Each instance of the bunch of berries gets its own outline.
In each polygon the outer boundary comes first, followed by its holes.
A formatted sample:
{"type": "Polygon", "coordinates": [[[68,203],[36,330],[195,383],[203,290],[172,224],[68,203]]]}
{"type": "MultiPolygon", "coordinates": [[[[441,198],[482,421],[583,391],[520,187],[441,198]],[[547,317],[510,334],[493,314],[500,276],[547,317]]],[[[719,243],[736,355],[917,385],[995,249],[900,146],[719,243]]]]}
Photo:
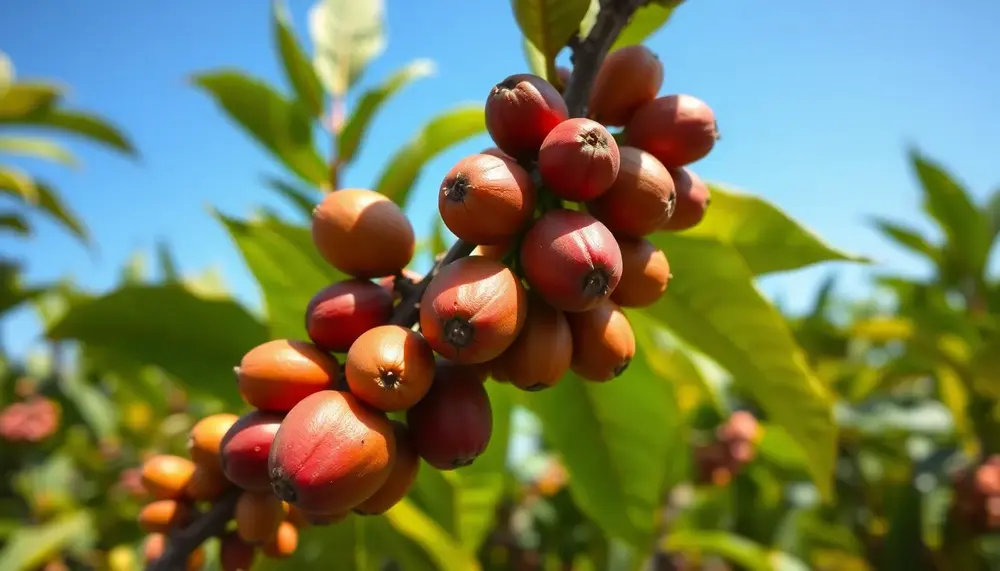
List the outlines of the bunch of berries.
{"type": "Polygon", "coordinates": [[[716,428],[711,441],[695,448],[696,482],[718,486],[725,486],[735,477],[756,457],[756,449],[762,434],[759,423],[753,415],[746,411],[735,411],[724,424],[716,428]]]}
{"type": "Polygon", "coordinates": [[[12,443],[19,443],[36,444],[47,439],[55,433],[59,426],[61,415],[60,407],[53,401],[40,395],[33,395],[23,400],[9,405],[0,412],[0,439],[12,443]]]}
{"type": "Polygon", "coordinates": [[[954,479],[954,493],[951,508],[951,514],[956,520],[965,522],[968,527],[979,533],[994,532],[1000,529],[1000,455],[992,455],[979,465],[958,471],[954,479]]]}

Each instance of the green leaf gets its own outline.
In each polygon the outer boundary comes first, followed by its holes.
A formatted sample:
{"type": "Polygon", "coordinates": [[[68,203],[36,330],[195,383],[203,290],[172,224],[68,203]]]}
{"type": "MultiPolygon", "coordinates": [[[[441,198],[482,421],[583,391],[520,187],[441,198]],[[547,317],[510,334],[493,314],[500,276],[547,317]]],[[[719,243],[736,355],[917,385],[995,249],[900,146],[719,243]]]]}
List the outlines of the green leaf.
{"type": "Polygon", "coordinates": [[[873,218],[873,225],[882,233],[893,240],[898,244],[910,250],[927,258],[935,264],[940,263],[942,255],[940,249],[931,243],[917,231],[881,218],[873,218]]]}
{"type": "Polygon", "coordinates": [[[74,374],[60,376],[60,389],[62,393],[75,407],[82,418],[98,438],[102,440],[116,437],[118,433],[119,411],[114,402],[105,394],[95,386],[86,384],[80,376],[74,374]]]}
{"type": "Polygon", "coordinates": [[[17,119],[19,124],[55,129],[68,134],[77,136],[129,155],[137,155],[137,151],[132,142],[119,128],[98,115],[80,111],[52,108],[46,108],[17,119]]]}
{"type": "Polygon", "coordinates": [[[311,220],[312,212],[316,206],[321,200],[322,196],[315,196],[316,193],[300,188],[293,184],[273,177],[264,177],[264,183],[290,201],[297,210],[305,216],[307,220],[311,220]]]}
{"type": "Polygon", "coordinates": [[[831,396],[809,367],[784,318],[763,296],[754,285],[752,272],[736,248],[718,242],[681,235],[664,233],[652,237],[651,241],[669,254],[674,278],[667,293],[645,313],[661,323],[729,371],[735,384],[748,392],[765,411],[770,420],[784,427],[808,457],[811,475],[822,497],[831,499],[831,484],[836,452],[837,429],[834,423],[831,396]]]}
{"type": "Polygon", "coordinates": [[[313,62],[318,76],[328,91],[336,97],[343,97],[364,71],[369,63],[385,50],[384,13],[384,0],[320,0],[309,10],[309,28],[315,51],[313,62]]]}
{"type": "Polygon", "coordinates": [[[0,165],[0,192],[4,192],[18,197],[26,203],[30,205],[34,205],[38,204],[40,198],[38,189],[36,183],[30,175],[22,170],[11,166],[0,165]]]}
{"type": "Polygon", "coordinates": [[[437,568],[443,571],[478,571],[480,566],[472,551],[465,549],[436,524],[433,520],[405,498],[384,514],[396,532],[419,545],[437,565],[437,568]]]}
{"type": "Polygon", "coordinates": [[[547,64],[545,56],[529,41],[525,38],[522,38],[522,48],[526,61],[528,64],[530,72],[549,81],[550,79],[547,68],[547,64]]]}
{"type": "Polygon", "coordinates": [[[695,554],[706,553],[722,557],[749,571],[808,571],[809,567],[799,560],[788,554],[773,550],[734,534],[722,531],[704,531],[680,530],[669,533],[661,548],[668,551],[695,554]]]}
{"type": "Polygon", "coordinates": [[[301,338],[305,335],[304,320],[305,309],[309,301],[318,290],[346,277],[326,263],[316,250],[308,228],[289,225],[274,219],[243,221],[216,213],[240,251],[246,264],[255,277],[262,291],[268,317],[269,333],[272,338],[301,338]]]}
{"type": "Polygon", "coordinates": [[[46,109],[54,105],[62,95],[62,89],[54,84],[35,82],[15,82],[9,86],[7,90],[0,94],[0,123],[19,121],[24,117],[35,112],[46,109]]]}
{"type": "Polygon", "coordinates": [[[213,395],[234,406],[239,406],[240,401],[231,381],[232,369],[249,349],[269,339],[266,327],[234,300],[200,298],[179,285],[152,285],[123,286],[109,294],[72,306],[61,320],[49,328],[46,335],[53,340],[75,340],[127,356],[137,362],[157,366],[184,383],[193,392],[213,395]]]}
{"type": "Polygon", "coordinates": [[[46,287],[39,287],[25,288],[21,282],[21,267],[17,264],[4,260],[0,260],[0,315],[1,315],[25,302],[46,293],[46,287]]]}
{"type": "Polygon", "coordinates": [[[23,527],[11,535],[0,553],[0,571],[28,571],[38,568],[67,546],[91,532],[95,523],[89,511],[81,510],[59,516],[45,524],[29,527],[23,527]]]}
{"type": "Polygon", "coordinates": [[[590,7],[590,0],[511,0],[515,18],[523,35],[545,58],[548,78],[555,75],[555,58],[577,32],[590,7]]]}
{"type": "Polygon", "coordinates": [[[922,506],[923,496],[911,478],[903,481],[886,481],[885,498],[888,528],[880,559],[872,562],[881,570],[892,571],[905,571],[927,569],[926,557],[927,553],[923,544],[922,523],[924,519],[922,506]]]}
{"type": "Polygon", "coordinates": [[[296,102],[285,98],[266,83],[233,70],[220,70],[196,75],[193,80],[195,84],[205,90],[227,114],[233,121],[303,180],[318,185],[324,182],[327,176],[327,166],[315,147],[313,139],[313,122],[305,108],[296,102]]]}
{"type": "Polygon", "coordinates": [[[10,212],[0,213],[0,227],[11,231],[22,236],[27,236],[31,234],[31,229],[27,221],[22,217],[16,213],[10,212]]]}
{"type": "Polygon", "coordinates": [[[382,172],[375,188],[379,192],[391,198],[398,204],[403,206],[425,163],[450,147],[485,131],[485,116],[482,104],[466,104],[444,111],[427,122],[409,142],[393,155],[382,172]]]}
{"type": "Polygon", "coordinates": [[[685,236],[713,239],[732,246],[740,253],[754,275],[792,270],[827,261],[844,261],[867,262],[867,259],[840,251],[825,243],[821,238],[792,219],[783,211],[759,197],[715,184],[710,184],[711,204],[702,223],[684,232],[685,236]]]}
{"type": "Polygon", "coordinates": [[[1000,233],[1000,189],[996,189],[990,195],[983,207],[983,214],[987,221],[989,234],[992,243],[1000,233]]]}
{"type": "Polygon", "coordinates": [[[521,402],[538,416],[542,424],[545,441],[558,453],[569,474],[570,492],[582,511],[588,515],[607,533],[645,552],[655,537],[657,514],[663,500],[663,494],[672,483],[669,478],[673,459],[687,454],[686,441],[672,385],[654,373],[647,361],[647,352],[654,346],[649,322],[639,314],[630,315],[637,342],[636,357],[623,375],[607,383],[588,382],[570,373],[553,387],[540,392],[522,394],[521,402]]]}
{"type": "Polygon", "coordinates": [[[77,159],[66,149],[57,143],[46,138],[18,136],[0,136],[0,153],[6,153],[46,159],[69,166],[74,166],[78,164],[77,159]]]}
{"type": "Polygon", "coordinates": [[[91,237],[87,229],[74,212],[65,205],[56,191],[48,184],[42,181],[36,181],[35,187],[38,194],[38,200],[37,209],[45,213],[58,222],[85,245],[89,246],[91,242],[91,237]]]}
{"type": "Polygon", "coordinates": [[[177,267],[176,261],[173,256],[168,244],[164,241],[157,242],[157,258],[162,280],[168,283],[175,283],[180,281],[180,273],[177,267]]]}
{"type": "Polygon", "coordinates": [[[398,70],[381,84],[366,91],[359,100],[354,111],[345,124],[337,139],[338,150],[337,159],[342,164],[348,163],[354,158],[375,115],[389,99],[415,80],[432,75],[436,69],[433,61],[426,59],[417,59],[398,70]]]}
{"type": "Polygon", "coordinates": [[[127,259],[120,271],[120,285],[142,285],[150,282],[149,276],[147,255],[141,250],[134,250],[127,259]]]}
{"type": "MultiPolygon", "coordinates": [[[[619,35],[612,47],[611,51],[632,45],[641,44],[651,35],[667,24],[675,9],[682,2],[677,2],[670,5],[666,5],[655,3],[648,3],[639,9],[619,35]]],[[[714,195],[712,204],[714,208],[714,195]]]]}
{"type": "Polygon", "coordinates": [[[285,75],[295,92],[298,100],[313,116],[318,117],[322,115],[324,108],[324,91],[310,60],[304,52],[297,39],[291,23],[286,4],[281,0],[273,0],[272,7],[274,41],[279,49],[285,75]]]}
{"type": "Polygon", "coordinates": [[[15,77],[15,70],[11,59],[4,52],[0,51],[0,97],[10,88],[14,81],[15,77]]]}
{"type": "Polygon", "coordinates": [[[291,569],[334,569],[338,571],[374,571],[379,570],[377,552],[373,554],[369,553],[367,536],[371,528],[378,518],[363,517],[352,514],[346,519],[331,526],[316,527],[312,526],[300,530],[298,547],[291,557],[283,560],[259,557],[253,568],[256,571],[277,571],[291,569]]]}

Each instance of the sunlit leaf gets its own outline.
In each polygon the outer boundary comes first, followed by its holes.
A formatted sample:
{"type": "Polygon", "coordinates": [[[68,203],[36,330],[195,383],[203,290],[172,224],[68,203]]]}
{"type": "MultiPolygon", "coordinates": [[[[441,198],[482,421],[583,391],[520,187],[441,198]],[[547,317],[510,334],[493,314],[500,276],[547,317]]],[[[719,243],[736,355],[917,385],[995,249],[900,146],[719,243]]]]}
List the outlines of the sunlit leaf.
{"type": "Polygon", "coordinates": [[[0,165],[0,192],[13,195],[19,198],[29,205],[36,205],[39,201],[39,192],[36,183],[28,173],[14,167],[6,165],[0,165]]]}
{"type": "Polygon", "coordinates": [[[546,69],[546,57],[526,38],[522,38],[522,49],[530,72],[547,80],[551,80],[546,69]]]}
{"type": "Polygon", "coordinates": [[[516,21],[524,37],[544,56],[549,77],[554,75],[554,60],[567,43],[578,31],[581,23],[590,8],[590,0],[510,0],[516,21]]]}
{"type": "Polygon", "coordinates": [[[667,24],[677,6],[681,4],[682,0],[666,3],[647,3],[639,9],[619,35],[612,47],[612,51],[628,46],[642,43],[650,36],[667,24]]]}
{"type": "Polygon", "coordinates": [[[738,249],[719,242],[677,234],[653,236],[652,241],[669,255],[673,276],[669,290],[660,301],[645,312],[727,370],[736,385],[750,394],[771,420],[785,427],[810,460],[810,473],[822,496],[830,498],[835,454],[837,430],[833,420],[832,401],[826,388],[810,369],[784,318],[764,297],[754,284],[752,274],[738,249]]]}
{"type": "Polygon", "coordinates": [[[313,137],[313,121],[303,106],[284,97],[267,84],[235,70],[219,70],[196,75],[193,79],[194,83],[206,91],[234,122],[303,180],[318,185],[327,178],[327,166],[315,147],[313,137]]]}
{"type": "Polygon", "coordinates": [[[119,411],[114,401],[93,385],[86,384],[79,375],[64,375],[60,380],[60,389],[62,393],[74,406],[82,418],[98,438],[103,440],[117,436],[118,432],[119,411]]]}
{"type": "Polygon", "coordinates": [[[11,84],[4,92],[0,93],[0,123],[18,121],[28,115],[48,108],[55,104],[62,95],[62,87],[47,83],[18,81],[11,84]]]}
{"type": "Polygon", "coordinates": [[[337,138],[338,150],[337,159],[342,163],[349,163],[355,156],[374,117],[387,101],[415,80],[431,75],[435,70],[435,65],[431,60],[419,59],[411,62],[388,77],[383,83],[368,90],[362,95],[337,138]]]}
{"type": "Polygon", "coordinates": [[[265,176],[263,180],[265,184],[283,196],[307,219],[311,219],[312,211],[322,198],[318,193],[308,191],[289,182],[273,177],[265,176]]]}
{"type": "Polygon", "coordinates": [[[318,76],[327,89],[335,96],[342,97],[362,74],[370,62],[381,54],[385,48],[384,25],[384,0],[318,0],[309,11],[309,28],[315,51],[313,62],[318,76]]]}
{"type": "Polygon", "coordinates": [[[91,245],[91,237],[89,232],[77,215],[64,204],[56,190],[43,181],[36,181],[35,187],[38,194],[38,200],[37,209],[43,212],[58,222],[85,245],[91,245]]]}
{"type": "Polygon", "coordinates": [[[163,241],[158,241],[156,249],[157,259],[160,271],[161,277],[165,282],[172,283],[180,281],[180,272],[178,271],[177,264],[170,249],[169,244],[163,241]]]}
{"type": "Polygon", "coordinates": [[[443,571],[475,571],[481,568],[472,550],[466,550],[424,513],[405,498],[390,509],[385,516],[397,532],[419,545],[443,571]]]}
{"type": "Polygon", "coordinates": [[[65,547],[92,530],[95,522],[88,511],[81,510],[59,516],[41,525],[23,527],[10,536],[0,554],[0,571],[26,571],[40,567],[65,547]]]}
{"type": "Polygon", "coordinates": [[[4,153],[51,160],[69,166],[75,166],[79,163],[72,153],[56,142],[46,138],[21,136],[0,136],[0,153],[4,153]]]}
{"type": "Polygon", "coordinates": [[[8,230],[22,236],[27,236],[31,234],[31,229],[28,223],[24,218],[17,214],[12,212],[0,212],[0,228],[8,230]]]}
{"type": "Polygon", "coordinates": [[[119,128],[96,114],[80,111],[57,108],[46,108],[17,119],[18,124],[40,127],[56,130],[66,134],[77,136],[87,140],[130,155],[136,155],[137,151],[132,141],[119,128]]]}
{"type": "Polygon", "coordinates": [[[12,62],[5,52],[0,51],[0,96],[2,96],[10,87],[13,83],[15,78],[15,70],[12,62]]]}
{"type": "Polygon", "coordinates": [[[278,46],[285,75],[295,92],[298,100],[312,115],[318,117],[323,113],[324,105],[324,90],[310,60],[304,52],[295,34],[287,8],[284,0],[273,0],[272,9],[274,41],[278,46]]]}
{"type": "Polygon", "coordinates": [[[749,571],[808,571],[809,567],[804,563],[788,554],[773,550],[737,535],[722,531],[694,531],[682,530],[667,534],[662,546],[666,551],[694,554],[706,554],[719,556],[749,571]]]}
{"type": "Polygon", "coordinates": [[[875,228],[890,238],[898,244],[910,250],[927,258],[934,263],[940,263],[941,259],[941,252],[939,248],[931,243],[917,231],[881,218],[876,218],[872,221],[875,228]]]}
{"type": "Polygon", "coordinates": [[[380,176],[375,188],[379,192],[388,196],[399,205],[405,205],[410,192],[425,163],[453,145],[486,131],[485,116],[482,104],[467,104],[442,112],[428,121],[413,138],[390,158],[380,176]]]}

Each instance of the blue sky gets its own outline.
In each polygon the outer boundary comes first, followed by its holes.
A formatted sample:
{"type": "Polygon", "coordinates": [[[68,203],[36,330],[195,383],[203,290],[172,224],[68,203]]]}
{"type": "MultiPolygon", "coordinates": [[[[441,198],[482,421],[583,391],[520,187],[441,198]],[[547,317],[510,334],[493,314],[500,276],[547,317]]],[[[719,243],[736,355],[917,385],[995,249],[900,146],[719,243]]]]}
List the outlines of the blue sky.
{"type": "MultiPolygon", "coordinates": [[[[688,0],[670,24],[647,42],[665,62],[665,92],[690,92],[714,107],[724,136],[711,156],[693,166],[703,177],[760,193],[836,245],[874,257],[889,269],[921,273],[920,262],[891,246],[866,226],[866,217],[881,214],[925,229],[904,151],[912,142],[956,172],[978,198],[1000,185],[1000,79],[996,74],[1000,42],[992,26],[1000,17],[1000,4],[981,0],[947,3],[929,0],[844,0],[839,2],[688,0]]],[[[232,65],[280,84],[280,70],[271,46],[268,3],[248,2],[237,11],[232,3],[181,0],[165,3],[106,0],[51,2],[9,0],[0,4],[0,48],[11,56],[21,77],[56,78],[70,85],[73,105],[106,114],[128,131],[143,154],[134,162],[84,144],[73,144],[85,167],[73,172],[39,163],[24,164],[55,182],[95,234],[99,252],[92,256],[56,227],[37,217],[35,237],[28,241],[2,237],[0,249],[27,262],[29,281],[44,281],[70,274],[92,290],[111,288],[128,256],[140,248],[151,254],[157,240],[166,238],[186,273],[217,266],[236,295],[254,305],[259,294],[233,244],[206,208],[211,205],[229,214],[246,215],[262,203],[289,213],[283,200],[259,184],[259,175],[283,171],[217,111],[209,98],[185,83],[191,73],[232,65]]],[[[459,102],[482,102],[492,85],[509,74],[526,70],[508,1],[420,1],[388,0],[388,50],[369,67],[361,85],[369,85],[417,56],[436,61],[437,75],[414,84],[384,109],[344,182],[362,187],[374,183],[382,162],[431,115],[459,102]]],[[[818,282],[832,269],[840,274],[843,292],[862,293],[861,279],[871,270],[843,265],[831,265],[766,280],[763,287],[794,309],[810,302],[818,282]]],[[[436,208],[435,187],[447,169],[465,154],[490,144],[484,136],[455,148],[429,164],[415,194],[411,211],[418,233],[430,230],[436,208]]],[[[6,346],[20,352],[38,339],[39,331],[30,313],[22,310],[1,325],[6,346]]],[[[304,35],[309,1],[291,0],[296,28],[304,35]]]]}

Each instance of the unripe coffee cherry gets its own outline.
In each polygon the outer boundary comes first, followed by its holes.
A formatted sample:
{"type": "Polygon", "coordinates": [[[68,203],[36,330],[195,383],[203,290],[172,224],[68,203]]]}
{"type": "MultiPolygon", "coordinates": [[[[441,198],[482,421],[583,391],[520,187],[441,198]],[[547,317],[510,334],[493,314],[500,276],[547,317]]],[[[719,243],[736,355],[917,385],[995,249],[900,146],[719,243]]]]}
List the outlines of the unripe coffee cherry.
{"type": "Polygon", "coordinates": [[[528,74],[517,74],[508,77],[492,88],[485,104],[486,127],[492,139],[503,152],[518,160],[531,159],[536,156],[543,141],[552,129],[569,117],[568,109],[560,93],[549,83],[539,76],[528,74]]]}
{"type": "Polygon", "coordinates": [[[365,189],[343,189],[328,193],[313,212],[312,225],[312,237],[318,252],[334,267],[351,276],[361,278],[371,278],[391,275],[403,269],[412,259],[415,249],[415,235],[411,224],[401,209],[387,197],[374,191],[365,189]]]}
{"type": "Polygon", "coordinates": [[[269,492],[261,492],[243,491],[237,500],[234,512],[237,534],[246,542],[252,544],[263,544],[275,534],[287,513],[282,501],[269,492]]]}
{"type": "Polygon", "coordinates": [[[425,398],[407,412],[407,424],[418,454],[430,465],[440,470],[450,470],[469,465],[486,450],[492,433],[493,423],[492,411],[488,394],[482,383],[457,382],[438,378],[425,398]]]}
{"type": "Polygon", "coordinates": [[[179,500],[183,498],[186,486],[190,480],[195,469],[195,465],[191,460],[179,456],[159,454],[150,457],[143,463],[141,477],[143,487],[153,498],[167,500],[179,500]]]}
{"type": "Polygon", "coordinates": [[[190,522],[192,514],[191,506],[187,503],[171,500],[158,500],[146,504],[141,510],[138,517],[139,528],[149,533],[168,533],[185,526],[190,522]]]}
{"type": "Polygon", "coordinates": [[[586,118],[572,118],[561,123],[549,133],[542,143],[538,158],[539,172],[547,187],[557,196],[571,201],[587,201],[598,197],[610,188],[618,175],[620,163],[619,149],[616,141],[601,124],[586,118]]]}
{"type": "Polygon", "coordinates": [[[420,303],[420,328],[431,347],[444,357],[462,364],[484,363],[498,356],[512,344],[523,324],[526,310],[526,295],[523,286],[510,269],[499,262],[478,256],[469,256],[455,261],[443,267],[427,288],[420,303]]]}
{"type": "Polygon", "coordinates": [[[567,210],[553,210],[540,217],[524,236],[520,252],[520,258],[524,274],[532,288],[554,307],[569,312],[585,311],[594,307],[610,296],[621,278],[622,266],[621,253],[614,237],[603,224],[588,214],[567,210]]]}
{"type": "Polygon", "coordinates": [[[246,402],[258,409],[282,412],[287,412],[304,397],[319,391],[336,387],[340,372],[340,366],[336,358],[310,343],[297,340],[278,339],[266,342],[255,347],[245,354],[236,370],[239,390],[246,402]]]}
{"type": "Polygon", "coordinates": [[[221,463],[217,462],[218,465],[211,468],[207,468],[201,464],[197,464],[185,490],[185,496],[194,501],[213,501],[220,497],[231,484],[224,474],[221,469],[221,463]]]}
{"type": "Polygon", "coordinates": [[[220,551],[219,555],[220,565],[223,571],[248,571],[252,568],[256,554],[256,547],[246,542],[235,532],[228,532],[220,539],[220,551]]]}
{"type": "Polygon", "coordinates": [[[263,545],[262,551],[268,558],[275,559],[286,559],[295,553],[298,545],[298,530],[290,523],[286,522],[282,522],[274,536],[263,545]]]}
{"type": "Polygon", "coordinates": [[[539,295],[529,294],[528,310],[524,327],[511,347],[491,363],[492,374],[507,381],[524,390],[535,391],[547,388],[554,385],[569,371],[573,349],[570,328],[563,312],[546,303],[539,295]]]}
{"type": "Polygon", "coordinates": [[[396,440],[396,453],[393,464],[392,470],[385,484],[372,496],[353,509],[355,513],[366,515],[376,515],[386,512],[406,496],[414,484],[420,468],[420,459],[407,426],[400,421],[392,421],[396,440]]]}
{"type": "Polygon", "coordinates": [[[634,334],[628,319],[618,306],[608,299],[589,311],[581,313],[566,314],[572,334],[573,344],[573,355],[572,370],[581,377],[589,381],[602,382],[610,380],[621,375],[627,368],[634,356],[636,348],[634,334]]]}
{"type": "Polygon", "coordinates": [[[611,296],[611,300],[623,307],[647,307],[657,302],[664,293],[671,277],[669,264],[665,254],[648,240],[622,237],[618,237],[618,243],[622,254],[623,268],[621,280],[611,296]]]}
{"type": "Polygon", "coordinates": [[[374,494],[387,481],[396,451],[393,425],[383,413],[368,407],[351,394],[329,390],[313,394],[305,398],[288,413],[276,435],[270,452],[269,465],[273,491],[277,497],[308,512],[327,514],[341,514],[351,510],[374,494]]]}
{"type": "Polygon", "coordinates": [[[345,353],[354,341],[364,332],[374,327],[388,323],[393,309],[393,293],[368,280],[358,279],[348,279],[330,285],[317,292],[306,307],[305,327],[311,340],[318,346],[328,351],[345,353]]]}
{"type": "Polygon", "coordinates": [[[365,403],[379,410],[390,412],[404,410],[416,404],[428,391],[434,378],[435,362],[433,351],[421,334],[408,328],[397,325],[383,325],[365,332],[350,348],[345,365],[345,377],[351,393],[365,403]]]}
{"type": "Polygon", "coordinates": [[[588,105],[589,115],[592,119],[609,126],[625,126],[639,107],[655,99],[664,79],[664,71],[662,63],[654,52],[644,45],[637,44],[616,50],[606,56],[594,81],[588,105]]]}
{"type": "Polygon", "coordinates": [[[676,190],[676,205],[673,215],[661,226],[661,230],[676,231],[688,229],[698,225],[704,217],[710,202],[710,192],[708,186],[692,170],[685,168],[671,170],[676,190]]]}
{"type": "Polygon", "coordinates": [[[225,413],[220,413],[203,418],[194,424],[190,433],[187,446],[189,455],[196,465],[209,469],[221,470],[221,464],[220,449],[222,440],[227,432],[237,421],[239,417],[235,414],[225,413]]]}
{"type": "Polygon", "coordinates": [[[625,146],[621,148],[621,167],[617,178],[609,190],[587,204],[587,211],[600,221],[614,234],[638,238],[651,234],[667,223],[675,210],[676,194],[673,179],[670,172],[652,155],[635,147],[625,146]]]}
{"type": "Polygon", "coordinates": [[[629,144],[649,152],[668,168],[680,167],[694,162],[708,155],[719,136],[715,117],[711,108],[701,100],[689,95],[680,95],[662,96],[640,107],[631,118],[626,129],[629,144]]]}
{"type": "Polygon", "coordinates": [[[529,173],[512,159],[485,154],[474,154],[459,161],[446,175],[440,187],[438,199],[439,212],[446,227],[458,238],[474,244],[497,244],[509,240],[521,231],[530,220],[535,208],[535,189],[529,173]]]}
{"type": "Polygon", "coordinates": [[[266,491],[270,489],[270,478],[268,468],[268,456],[275,436],[282,422],[283,414],[254,410],[244,415],[232,426],[223,439],[220,450],[224,474],[229,481],[246,490],[257,491],[266,491]]]}

